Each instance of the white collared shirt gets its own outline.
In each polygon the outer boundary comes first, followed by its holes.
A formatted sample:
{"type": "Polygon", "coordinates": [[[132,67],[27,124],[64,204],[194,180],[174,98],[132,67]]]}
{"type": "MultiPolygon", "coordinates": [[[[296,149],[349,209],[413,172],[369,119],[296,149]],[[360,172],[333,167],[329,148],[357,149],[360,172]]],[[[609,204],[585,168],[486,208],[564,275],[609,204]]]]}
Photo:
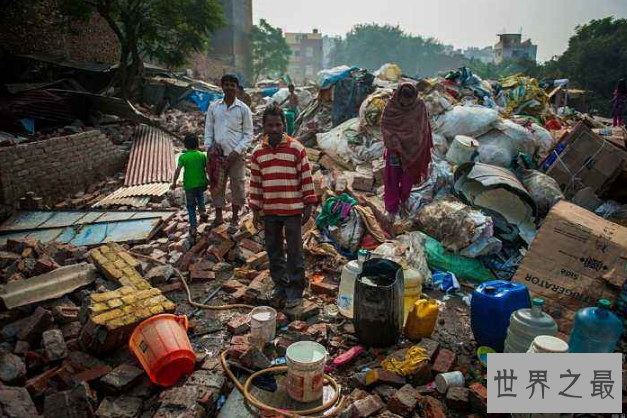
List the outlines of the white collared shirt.
{"type": "Polygon", "coordinates": [[[229,156],[233,150],[242,155],[245,153],[252,141],[253,137],[252,113],[246,104],[236,98],[234,102],[228,109],[224,99],[211,103],[207,111],[205,130],[205,139],[204,144],[207,149],[215,145],[220,145],[225,156],[229,156]]]}

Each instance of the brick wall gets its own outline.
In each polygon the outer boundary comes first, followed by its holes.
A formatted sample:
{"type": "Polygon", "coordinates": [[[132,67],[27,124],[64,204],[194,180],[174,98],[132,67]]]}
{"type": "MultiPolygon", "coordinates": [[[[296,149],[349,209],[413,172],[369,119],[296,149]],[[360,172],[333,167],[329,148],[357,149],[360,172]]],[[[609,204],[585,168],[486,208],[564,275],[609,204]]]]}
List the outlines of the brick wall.
{"type": "Polygon", "coordinates": [[[0,148],[0,203],[16,206],[20,198],[30,191],[43,198],[47,204],[56,203],[85,189],[94,182],[99,181],[123,168],[126,158],[126,152],[115,145],[103,134],[98,129],[87,132],[4,148],[0,148]]]}

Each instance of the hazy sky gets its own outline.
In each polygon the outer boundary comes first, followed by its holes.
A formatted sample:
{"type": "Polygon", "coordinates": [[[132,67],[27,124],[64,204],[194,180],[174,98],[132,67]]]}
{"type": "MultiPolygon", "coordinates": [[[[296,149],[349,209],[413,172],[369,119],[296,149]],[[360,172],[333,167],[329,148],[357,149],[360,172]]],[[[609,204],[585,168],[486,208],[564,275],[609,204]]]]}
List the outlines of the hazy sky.
{"type": "Polygon", "coordinates": [[[502,31],[518,33],[522,27],[523,36],[531,38],[538,46],[538,60],[544,60],[564,52],[576,25],[585,23],[592,19],[610,16],[627,18],[627,0],[376,0],[253,0],[254,21],[263,18],[289,32],[308,32],[317,27],[323,34],[343,35],[356,23],[373,23],[399,25],[406,31],[424,36],[432,36],[447,44],[451,44],[458,48],[493,45],[496,41],[496,34],[502,31]]]}

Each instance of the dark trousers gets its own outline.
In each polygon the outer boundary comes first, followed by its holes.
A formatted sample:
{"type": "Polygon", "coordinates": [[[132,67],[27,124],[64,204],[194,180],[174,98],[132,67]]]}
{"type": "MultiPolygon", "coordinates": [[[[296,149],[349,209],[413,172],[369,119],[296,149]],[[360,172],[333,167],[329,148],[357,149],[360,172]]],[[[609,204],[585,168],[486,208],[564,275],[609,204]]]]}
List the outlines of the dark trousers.
{"type": "Polygon", "coordinates": [[[271,276],[276,287],[286,291],[288,299],[301,298],[305,287],[305,263],[302,248],[301,225],[302,216],[277,216],[272,215],[264,217],[265,244],[269,259],[271,276]],[[287,251],[283,250],[286,243],[287,245],[287,251]],[[287,261],[284,253],[287,252],[287,261]]]}

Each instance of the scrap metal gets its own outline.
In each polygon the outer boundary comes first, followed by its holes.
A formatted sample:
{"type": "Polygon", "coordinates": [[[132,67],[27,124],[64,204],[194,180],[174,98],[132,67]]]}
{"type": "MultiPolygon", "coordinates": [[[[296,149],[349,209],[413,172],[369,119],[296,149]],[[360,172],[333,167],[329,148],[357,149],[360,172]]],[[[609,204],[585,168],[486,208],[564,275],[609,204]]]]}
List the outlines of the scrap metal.
{"type": "Polygon", "coordinates": [[[146,125],[142,125],[137,128],[130,156],[125,181],[125,186],[130,186],[143,185],[153,183],[168,183],[172,181],[175,166],[174,151],[172,141],[170,137],[155,129],[146,125]]]}

